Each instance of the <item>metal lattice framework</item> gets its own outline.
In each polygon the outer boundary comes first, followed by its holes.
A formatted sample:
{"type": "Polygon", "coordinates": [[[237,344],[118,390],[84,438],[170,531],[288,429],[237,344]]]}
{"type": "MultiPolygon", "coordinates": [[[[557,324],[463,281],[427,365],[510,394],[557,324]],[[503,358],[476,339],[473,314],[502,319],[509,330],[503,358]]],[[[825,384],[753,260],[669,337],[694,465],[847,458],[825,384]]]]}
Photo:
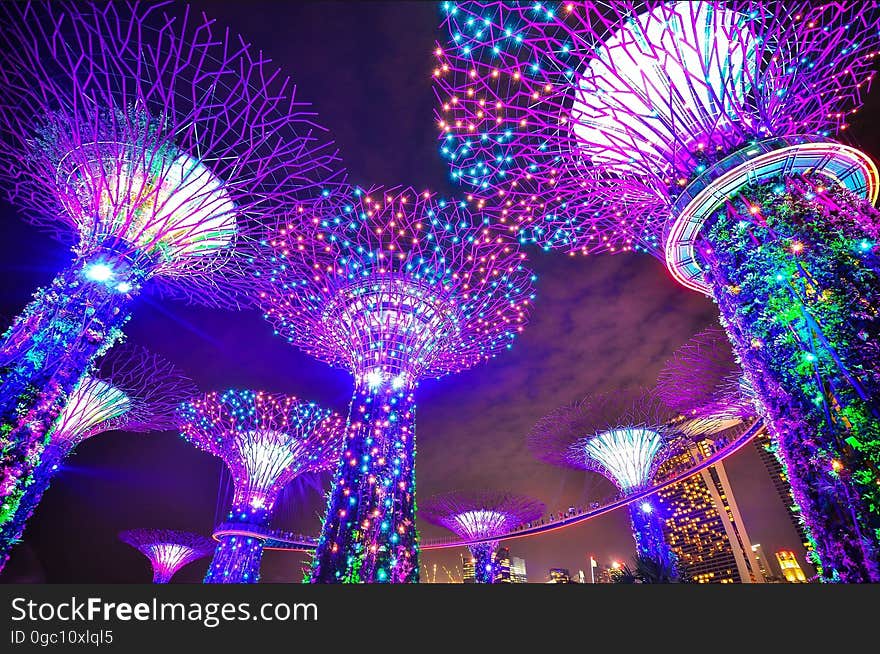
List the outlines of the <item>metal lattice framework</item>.
{"type": "Polygon", "coordinates": [[[675,413],[654,393],[638,387],[617,392],[591,395],[581,400],[559,408],[538,421],[528,436],[528,447],[538,459],[552,464],[597,472],[607,478],[625,492],[635,491],[649,484],[660,465],[671,456],[687,445],[682,434],[674,424],[675,413]]]}
{"type": "Polygon", "coordinates": [[[301,225],[291,224],[270,241],[275,255],[262,301],[266,317],[273,323],[276,332],[314,357],[349,370],[359,382],[369,375],[406,376],[407,384],[424,377],[436,377],[468,368],[507,349],[524,326],[534,294],[535,275],[524,266],[525,254],[500,230],[487,225],[457,202],[411,188],[353,189],[347,203],[334,199],[307,207],[302,220],[312,220],[312,238],[303,238],[301,225]]]}
{"type": "Polygon", "coordinates": [[[50,430],[68,397],[96,360],[121,339],[135,297],[145,288],[205,305],[234,308],[251,303],[252,266],[265,230],[263,222],[291,212],[296,202],[323,194],[342,177],[335,152],[307,106],[295,98],[295,86],[262,53],[183,6],[173,16],[170,4],[126,1],[102,3],[59,1],[2,3],[0,13],[0,186],[24,217],[72,243],[75,259],[44,288],[39,289],[0,341],[0,527],[15,513],[50,430]]]}
{"type": "Polygon", "coordinates": [[[461,537],[469,539],[494,538],[488,541],[469,546],[473,558],[475,583],[494,583],[497,575],[497,564],[495,560],[495,553],[498,547],[498,540],[494,539],[538,518],[544,513],[545,505],[531,498],[506,492],[488,491],[454,492],[432,497],[420,507],[421,515],[431,522],[445,527],[461,537]]]}
{"type": "Polygon", "coordinates": [[[207,18],[192,15],[188,8],[176,17],[161,2],[77,3],[65,1],[5,3],[0,13],[0,78],[5,91],[0,107],[0,178],[9,198],[28,220],[71,242],[78,256],[104,253],[115,281],[135,285],[119,268],[135,266],[160,290],[203,305],[236,306],[248,295],[250,246],[259,240],[261,217],[285,214],[295,201],[315,195],[339,175],[335,152],[306,104],[295,98],[295,85],[263,55],[207,18]]]}
{"type": "Polygon", "coordinates": [[[337,462],[345,424],[339,414],[292,396],[245,390],[228,390],[222,393],[211,392],[182,404],[178,412],[178,424],[183,438],[198,448],[223,460],[231,473],[234,485],[233,506],[239,507],[249,506],[256,510],[271,511],[280,492],[291,480],[302,473],[326,470],[337,462]]]}
{"type": "Polygon", "coordinates": [[[120,532],[119,536],[120,540],[141,552],[149,560],[153,570],[153,583],[168,583],[175,573],[184,566],[208,555],[214,550],[215,543],[209,538],[190,532],[156,529],[136,529],[120,532]]]}
{"type": "Polygon", "coordinates": [[[71,449],[83,440],[96,434],[112,430],[122,430],[132,432],[146,432],[170,430],[176,426],[175,411],[179,403],[197,393],[196,385],[169,361],[143,347],[125,345],[110,351],[101,361],[96,372],[84,378],[71,395],[53,427],[50,437],[50,445],[71,449]]]}
{"type": "Polygon", "coordinates": [[[48,439],[33,470],[31,480],[20,497],[15,509],[0,527],[0,561],[4,565],[13,546],[22,540],[28,522],[65,459],[83,440],[111,430],[138,432],[163,431],[174,427],[174,411],[177,404],[197,391],[195,384],[170,362],[142,347],[126,345],[113,350],[102,359],[97,370],[83,378],[70,395],[48,433],[48,439]]]}
{"type": "Polygon", "coordinates": [[[727,334],[720,327],[710,327],[696,334],[669,359],[658,377],[657,392],[664,402],[688,418],[692,418],[713,433],[729,427],[755,415],[754,394],[735,361],[727,334]]]}
{"type": "Polygon", "coordinates": [[[419,509],[419,515],[432,523],[446,528],[463,538],[476,539],[498,536],[512,531],[518,527],[541,517],[546,509],[544,504],[528,497],[507,492],[489,491],[473,491],[471,492],[453,492],[434,496],[421,503],[419,509]]]}
{"type": "Polygon", "coordinates": [[[437,46],[436,86],[443,155],[450,160],[453,179],[470,185],[479,201],[513,226],[520,226],[522,240],[583,252],[629,250],[637,243],[657,255],[670,225],[672,202],[687,184],[715,162],[753,142],[773,137],[816,135],[819,139],[846,129],[873,78],[878,48],[877,3],[830,2],[798,5],[770,0],[718,2],[444,2],[446,41],[437,46]]]}
{"type": "Polygon", "coordinates": [[[337,473],[313,569],[312,582],[412,582],[418,580],[418,537],[415,526],[415,389],[422,378],[440,376],[469,368],[509,348],[526,323],[534,296],[535,275],[523,265],[525,256],[504,229],[488,225],[482,216],[469,213],[465,204],[406,187],[353,189],[347,199],[332,198],[303,206],[292,222],[269,241],[273,250],[272,269],[262,276],[261,304],[276,333],[317,358],[348,370],[356,379],[349,417],[351,432],[337,473]]]}

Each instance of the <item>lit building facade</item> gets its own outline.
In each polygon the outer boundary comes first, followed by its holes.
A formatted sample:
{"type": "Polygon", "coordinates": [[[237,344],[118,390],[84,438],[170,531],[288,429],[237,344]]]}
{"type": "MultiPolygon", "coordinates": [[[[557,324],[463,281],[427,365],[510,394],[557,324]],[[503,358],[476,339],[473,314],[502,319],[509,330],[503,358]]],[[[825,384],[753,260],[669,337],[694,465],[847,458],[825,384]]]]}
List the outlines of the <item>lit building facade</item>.
{"type": "Polygon", "coordinates": [[[462,583],[476,583],[475,570],[475,559],[469,552],[461,554],[462,566],[462,583]]]}
{"type": "MultiPolygon", "coordinates": [[[[665,536],[673,551],[691,576],[699,583],[763,583],[764,579],[752,563],[752,547],[722,462],[718,463],[680,482],[660,490],[655,495],[665,517],[665,536]]],[[[685,453],[668,460],[661,469],[660,475],[675,468],[689,466],[691,462],[691,454],[685,453]]],[[[706,449],[699,453],[704,456],[711,455],[712,441],[705,440],[692,447],[706,449]]]]}
{"type": "Polygon", "coordinates": [[[780,550],[776,552],[776,558],[786,582],[795,583],[807,583],[806,577],[798,562],[794,552],[789,550],[780,550]]]}
{"type": "Polygon", "coordinates": [[[513,556],[515,557],[511,557],[510,572],[510,583],[527,583],[527,573],[525,560],[519,557],[513,556]]]}
{"type": "Polygon", "coordinates": [[[548,583],[572,583],[569,569],[555,568],[549,570],[549,579],[548,583]]]}
{"type": "Polygon", "coordinates": [[[753,569],[758,571],[766,583],[775,583],[779,581],[779,579],[771,568],[770,564],[766,557],[760,544],[758,543],[752,545],[753,561],[753,569]]]}

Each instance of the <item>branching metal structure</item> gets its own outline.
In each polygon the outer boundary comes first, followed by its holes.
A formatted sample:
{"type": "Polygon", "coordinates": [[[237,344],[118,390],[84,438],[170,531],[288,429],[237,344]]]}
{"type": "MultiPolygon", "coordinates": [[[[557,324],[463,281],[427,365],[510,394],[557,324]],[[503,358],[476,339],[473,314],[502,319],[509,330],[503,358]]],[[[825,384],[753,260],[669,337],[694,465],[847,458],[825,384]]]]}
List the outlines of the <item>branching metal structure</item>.
{"type": "Polygon", "coordinates": [[[102,358],[95,371],[87,375],[77,384],[48,434],[48,440],[15,511],[0,528],[0,569],[5,565],[12,547],[21,540],[27,523],[64,461],[82,441],[107,431],[147,432],[174,429],[174,415],[177,404],[197,392],[195,384],[171,363],[141,347],[125,345],[112,350],[102,358]]]}
{"type": "Polygon", "coordinates": [[[23,217],[73,245],[73,262],[38,292],[0,341],[0,526],[14,513],[49,429],[70,394],[96,358],[121,339],[133,300],[143,289],[205,305],[234,308],[247,301],[251,261],[262,234],[260,217],[284,215],[296,201],[318,195],[338,177],[335,153],[307,106],[295,98],[295,87],[265,56],[204,17],[193,16],[187,8],[173,17],[164,5],[138,2],[97,3],[56,0],[49,2],[13,2],[0,5],[0,168],[0,186],[23,217]]]}
{"type": "MultiPolygon", "coordinates": [[[[655,393],[635,388],[613,393],[593,395],[560,408],[538,421],[528,436],[529,448],[537,458],[552,464],[600,473],[616,485],[624,495],[635,493],[650,486],[659,467],[670,457],[685,450],[687,438],[674,425],[675,414],[655,393]]],[[[638,554],[659,560],[674,561],[674,555],[665,540],[663,532],[663,518],[659,513],[657,505],[648,500],[629,504],[629,510],[638,554]]]]}
{"type": "Polygon", "coordinates": [[[754,400],[754,392],[742,375],[742,370],[734,359],[729,340],[723,329],[716,327],[710,327],[694,335],[686,344],[679,348],[667,362],[658,377],[656,388],[658,396],[668,405],[688,419],[678,427],[691,435],[718,432],[738,424],[745,419],[755,417],[758,412],[754,400]]]}
{"type": "Polygon", "coordinates": [[[465,211],[461,203],[409,188],[380,188],[367,191],[355,188],[347,202],[332,200],[309,206],[296,216],[302,222],[312,221],[313,231],[305,238],[298,223],[280,231],[272,241],[274,268],[263,276],[262,308],[278,334],[314,357],[348,370],[354,377],[355,387],[349,414],[350,432],[336,476],[313,568],[312,582],[412,582],[418,580],[418,539],[415,522],[415,390],[420,379],[462,371],[511,347],[515,336],[523,329],[534,295],[535,275],[524,266],[524,255],[506,234],[465,211]]]}
{"type": "MultiPolygon", "coordinates": [[[[432,497],[421,505],[419,514],[430,522],[444,527],[464,538],[484,538],[506,534],[520,526],[539,518],[545,512],[545,505],[528,497],[505,492],[487,491],[472,492],[454,492],[432,497]]],[[[476,583],[494,583],[498,572],[495,557],[498,540],[471,545],[469,549],[474,558],[476,583]]]]}
{"type": "Polygon", "coordinates": [[[208,555],[214,550],[215,544],[211,539],[194,533],[170,530],[148,529],[136,529],[120,532],[119,539],[137,549],[149,560],[153,571],[153,584],[168,583],[177,571],[184,566],[208,555]]]}
{"type": "Polygon", "coordinates": [[[190,400],[179,407],[177,418],[182,437],[198,448],[223,460],[232,475],[234,490],[232,504],[225,523],[219,526],[219,543],[205,579],[206,583],[258,583],[265,532],[278,496],[286,485],[300,474],[329,469],[338,462],[345,424],[338,414],[292,396],[245,390],[228,390],[222,393],[212,392],[190,400]]]}
{"type": "Polygon", "coordinates": [[[661,258],[677,281],[714,299],[745,376],[763,406],[814,542],[823,581],[880,582],[880,371],[876,364],[880,350],[880,214],[871,206],[880,192],[878,168],[862,151],[840,142],[874,77],[880,46],[878,2],[787,3],[774,0],[717,0],[698,2],[444,2],[450,39],[438,47],[437,80],[444,154],[452,161],[453,177],[473,185],[475,200],[520,232],[520,240],[585,252],[641,248],[661,258]]]}

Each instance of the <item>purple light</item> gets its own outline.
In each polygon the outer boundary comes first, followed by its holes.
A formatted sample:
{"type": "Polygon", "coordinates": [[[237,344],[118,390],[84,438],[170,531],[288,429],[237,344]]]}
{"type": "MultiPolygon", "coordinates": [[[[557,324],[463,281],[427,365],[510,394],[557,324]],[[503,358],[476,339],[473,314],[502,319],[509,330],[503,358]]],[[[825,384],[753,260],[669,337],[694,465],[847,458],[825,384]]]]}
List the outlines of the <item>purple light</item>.
{"type": "MultiPolygon", "coordinates": [[[[571,2],[553,12],[520,2],[467,2],[446,4],[449,39],[437,49],[438,123],[443,133],[441,151],[450,160],[453,179],[474,187],[475,202],[498,221],[518,229],[520,241],[585,253],[642,249],[662,259],[675,280],[714,299],[737,359],[774,436],[815,549],[820,578],[827,581],[880,582],[880,480],[875,453],[880,387],[870,372],[877,357],[875,319],[878,282],[876,252],[859,244],[876,242],[878,219],[873,205],[880,194],[880,172],[869,156],[833,138],[844,134],[873,80],[880,47],[880,3],[808,3],[795,6],[773,1],[615,2],[571,2]]],[[[694,433],[721,428],[739,418],[722,413],[689,423],[694,433]]]]}
{"type": "Polygon", "coordinates": [[[671,407],[690,420],[680,428],[690,434],[704,433],[714,433],[741,423],[743,419],[755,416],[754,392],[743,376],[742,369],[735,362],[728,336],[721,328],[708,328],[695,335],[669,359],[658,377],[657,386],[658,395],[671,407]]]}
{"type": "Polygon", "coordinates": [[[545,511],[545,505],[528,497],[504,492],[482,491],[478,492],[456,492],[435,496],[420,505],[420,515],[431,523],[445,527],[462,538],[489,540],[469,546],[475,561],[475,574],[477,583],[494,583],[495,575],[494,554],[498,547],[498,540],[493,538],[507,533],[528,522],[538,519],[545,511]]]}
{"type": "Polygon", "coordinates": [[[135,432],[162,431],[174,427],[174,411],[178,403],[196,391],[195,384],[169,362],[141,347],[122,345],[103,357],[95,371],[83,378],[73,391],[49,431],[49,439],[33,472],[33,480],[26,488],[9,520],[0,527],[0,542],[2,546],[2,561],[6,560],[12,547],[22,539],[27,523],[66,457],[84,440],[112,430],[135,432]]]}
{"type": "Polygon", "coordinates": [[[415,391],[421,379],[462,371],[507,350],[524,327],[534,296],[535,275],[523,265],[525,256],[505,230],[486,225],[481,215],[466,212],[464,203],[407,188],[355,189],[348,195],[308,204],[269,241],[274,253],[272,269],[262,275],[261,305],[277,333],[312,356],[349,371],[356,381],[349,417],[351,432],[343,452],[313,566],[313,582],[415,582],[419,576],[415,507],[415,391]]]}
{"type": "Polygon", "coordinates": [[[341,176],[336,153],[306,104],[295,97],[295,86],[261,53],[186,7],[176,17],[166,13],[163,3],[120,2],[90,3],[62,1],[0,3],[0,63],[4,90],[0,108],[0,186],[22,217],[72,245],[75,261],[40,290],[0,341],[0,434],[0,528],[10,519],[30,482],[49,429],[66,399],[97,359],[122,339],[135,297],[144,290],[200,304],[235,309],[251,304],[253,268],[267,217],[291,214],[297,203],[329,191],[341,176]]]}
{"type": "Polygon", "coordinates": [[[167,530],[135,529],[119,533],[120,540],[134,547],[147,557],[153,569],[153,583],[168,583],[180,568],[205,556],[212,552],[215,544],[211,539],[193,533],[167,530]]]}
{"type": "MultiPolygon", "coordinates": [[[[212,392],[180,405],[177,416],[182,437],[198,448],[223,460],[232,475],[234,486],[232,506],[227,517],[228,523],[250,526],[258,531],[266,528],[281,490],[296,477],[303,473],[328,469],[336,463],[345,428],[341,417],[333,412],[290,396],[243,390],[229,390],[222,393],[212,392]]],[[[205,583],[257,583],[264,539],[239,536],[220,537],[215,555],[205,579],[205,583]]]]}

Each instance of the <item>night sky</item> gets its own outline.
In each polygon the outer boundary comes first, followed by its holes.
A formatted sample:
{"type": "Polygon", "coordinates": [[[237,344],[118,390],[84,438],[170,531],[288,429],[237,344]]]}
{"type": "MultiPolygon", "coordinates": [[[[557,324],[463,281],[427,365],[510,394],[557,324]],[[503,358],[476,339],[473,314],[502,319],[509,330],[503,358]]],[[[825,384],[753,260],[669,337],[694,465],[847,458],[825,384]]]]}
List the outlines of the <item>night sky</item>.
{"type": "MultiPolygon", "coordinates": [[[[466,372],[423,382],[418,391],[417,490],[420,498],[455,489],[488,488],[530,494],[555,511],[609,494],[611,484],[591,473],[563,470],[533,460],[524,439],[536,420],[557,407],[590,393],[637,385],[652,386],[666,359],[696,332],[717,322],[713,302],[674,283],[658,260],[645,255],[573,257],[533,251],[531,264],[539,275],[538,296],[529,325],[511,351],[466,372]]],[[[203,0],[192,5],[243,34],[255,46],[264,50],[298,83],[298,98],[313,102],[321,123],[333,133],[353,182],[364,184],[407,184],[451,194],[446,165],[437,152],[430,74],[440,18],[439,2],[348,3],[214,2],[203,0]]],[[[132,434],[111,431],[82,443],[47,493],[0,581],[93,582],[144,582],[150,580],[147,559],[115,537],[119,530],[140,527],[183,529],[209,534],[217,516],[222,463],[186,444],[176,433],[132,434]]],[[[204,390],[240,387],[290,393],[345,412],[352,391],[350,375],[312,359],[277,338],[257,311],[231,313],[140,297],[127,331],[129,342],[144,345],[179,365],[204,390]]],[[[625,509],[550,535],[507,542],[513,554],[526,559],[530,582],[543,582],[550,566],[589,571],[590,553],[603,563],[632,558],[634,548],[625,509]]],[[[65,248],[18,218],[12,206],[1,204],[0,315],[6,325],[28,301],[31,293],[71,260],[65,248]]],[[[752,543],[761,543],[769,558],[780,547],[795,549],[804,563],[797,536],[753,447],[746,447],[725,462],[752,543]]],[[[325,504],[322,493],[304,483],[291,488],[273,526],[317,535],[325,504]]],[[[265,582],[299,582],[308,557],[296,553],[266,552],[261,577],[265,582]]],[[[423,577],[445,579],[442,566],[456,571],[462,549],[423,553],[423,577]]],[[[851,134],[870,154],[880,155],[879,135],[857,121],[851,134]]],[[[175,581],[200,582],[209,558],[181,569],[175,581]]],[[[875,90],[859,121],[876,114],[880,92],[875,90]]],[[[446,536],[449,532],[420,521],[423,537],[446,536]]],[[[327,486],[328,476],[314,480],[327,486]]]]}

